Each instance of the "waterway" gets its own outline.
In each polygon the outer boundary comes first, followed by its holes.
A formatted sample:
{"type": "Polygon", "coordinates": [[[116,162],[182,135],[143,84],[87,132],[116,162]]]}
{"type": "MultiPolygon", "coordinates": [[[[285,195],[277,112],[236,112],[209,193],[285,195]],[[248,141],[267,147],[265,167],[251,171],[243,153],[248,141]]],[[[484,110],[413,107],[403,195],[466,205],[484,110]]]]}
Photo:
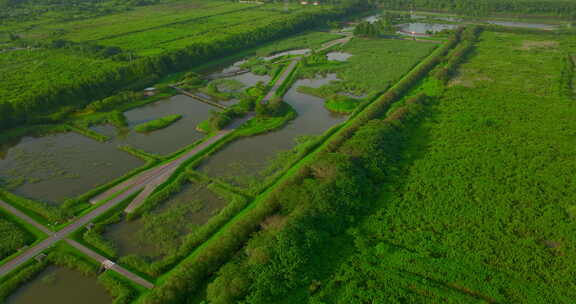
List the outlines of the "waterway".
{"type": "Polygon", "coordinates": [[[55,303],[62,304],[107,304],[112,303],[112,299],[103,286],[98,283],[96,278],[85,276],[78,272],[64,268],[50,266],[34,279],[20,288],[12,295],[7,300],[6,304],[40,304],[44,303],[49,304],[55,303]]]}
{"type": "Polygon", "coordinates": [[[228,182],[238,185],[246,186],[261,179],[263,174],[263,169],[269,165],[271,160],[278,152],[290,150],[296,145],[296,140],[299,136],[308,135],[319,135],[331,127],[345,120],[345,116],[332,113],[324,108],[324,103],[323,99],[297,92],[299,86],[319,87],[337,79],[336,74],[331,74],[326,77],[315,79],[298,80],[287,93],[284,97],[284,101],[290,104],[298,113],[298,117],[280,130],[256,136],[236,140],[203,162],[197,169],[209,175],[220,177],[228,182]]]}

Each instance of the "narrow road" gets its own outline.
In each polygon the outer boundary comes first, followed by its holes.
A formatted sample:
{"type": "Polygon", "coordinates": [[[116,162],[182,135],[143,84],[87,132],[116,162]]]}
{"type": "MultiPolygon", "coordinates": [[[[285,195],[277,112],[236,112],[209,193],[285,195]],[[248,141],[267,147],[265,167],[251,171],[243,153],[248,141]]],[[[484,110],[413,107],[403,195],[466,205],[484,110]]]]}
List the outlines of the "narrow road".
{"type": "Polygon", "coordinates": [[[262,100],[262,103],[267,103],[273,98],[277,91],[280,87],[286,80],[292,72],[296,67],[299,62],[300,62],[301,58],[300,58],[293,60],[289,65],[284,71],[282,75],[277,80],[274,85],[268,93],[262,100]]]}
{"type": "Polygon", "coordinates": [[[55,233],[43,225],[37,222],[26,214],[15,208],[11,205],[7,203],[0,199],[0,208],[2,208],[6,210],[10,213],[16,216],[25,222],[31,225],[45,233],[45,234],[50,235],[55,233]]]}
{"type": "MultiPolygon", "coordinates": [[[[68,235],[84,226],[120,203],[130,196],[136,193],[154,181],[160,176],[167,179],[171,174],[175,170],[184,162],[233,131],[255,115],[251,114],[243,118],[235,121],[208,141],[202,144],[174,160],[170,162],[144,172],[136,176],[106,192],[110,196],[122,191],[121,193],[77,220],[60,231],[54,232],[48,231],[49,237],[37,244],[29,248],[21,254],[0,267],[0,277],[14,270],[43,251],[49,248],[59,241],[66,239],[68,235]]],[[[3,201],[0,206],[5,208],[23,220],[39,228],[44,226],[37,223],[32,219],[3,201]]],[[[108,199],[102,195],[98,196],[97,202],[108,199]]],[[[48,228],[44,227],[43,231],[48,228]]]]}
{"type": "Polygon", "coordinates": [[[149,180],[143,190],[129,205],[124,211],[127,213],[131,213],[138,209],[146,200],[156,187],[165,182],[179,166],[213,144],[217,142],[243,124],[254,117],[254,114],[250,114],[243,118],[236,120],[230,125],[191,150],[180,157],[174,160],[162,169],[162,170],[155,173],[153,179],[149,180]]]}
{"type": "Polygon", "coordinates": [[[67,243],[74,247],[83,253],[97,261],[103,264],[114,265],[110,269],[115,271],[132,281],[146,288],[151,289],[155,286],[153,284],[137,275],[129,271],[110,260],[102,256],[88,248],[77,242],[70,239],[66,239],[67,243]]]}
{"type": "Polygon", "coordinates": [[[76,230],[82,227],[115,206],[138,190],[130,189],[125,192],[77,220],[77,221],[69,225],[60,231],[53,233],[47,238],[41,242],[29,248],[20,255],[9,261],[0,267],[0,276],[5,275],[18,267],[27,261],[33,258],[40,253],[52,246],[59,241],[63,239],[76,230]]]}

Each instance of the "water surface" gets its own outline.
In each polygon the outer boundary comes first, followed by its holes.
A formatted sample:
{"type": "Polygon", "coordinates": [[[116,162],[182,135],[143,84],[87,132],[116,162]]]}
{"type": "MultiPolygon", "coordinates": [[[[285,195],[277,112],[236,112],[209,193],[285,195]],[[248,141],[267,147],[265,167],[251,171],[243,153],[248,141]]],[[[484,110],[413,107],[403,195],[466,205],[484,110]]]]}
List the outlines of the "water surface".
{"type": "Polygon", "coordinates": [[[184,187],[182,191],[163,203],[150,214],[150,218],[157,217],[155,223],[164,224],[157,230],[145,228],[147,219],[141,217],[132,221],[123,221],[107,228],[104,237],[113,241],[118,246],[119,254],[123,256],[133,254],[154,258],[160,257],[165,253],[158,244],[146,239],[147,233],[156,234],[162,234],[165,229],[170,229],[169,233],[174,233],[176,244],[180,243],[176,239],[187,234],[196,227],[204,224],[225,206],[227,202],[219,197],[209,190],[202,184],[192,184],[184,187]],[[170,218],[165,215],[171,211],[175,216],[170,218]],[[171,221],[165,224],[163,219],[171,221]],[[179,221],[174,224],[174,220],[179,221]]]}
{"type": "Polygon", "coordinates": [[[488,20],[487,23],[491,24],[504,26],[509,27],[529,28],[534,29],[552,30],[557,29],[556,25],[545,24],[533,23],[510,21],[488,20]]]}
{"type": "Polygon", "coordinates": [[[331,52],[327,54],[327,56],[328,60],[333,61],[339,61],[343,62],[348,60],[349,58],[353,56],[352,54],[343,52],[331,52]]]}
{"type": "Polygon", "coordinates": [[[421,34],[426,34],[431,32],[434,33],[439,32],[445,30],[449,30],[456,29],[459,25],[451,24],[425,23],[422,23],[416,22],[418,23],[412,23],[404,24],[400,25],[400,32],[404,34],[408,34],[413,33],[423,35],[421,34]]]}
{"type": "Polygon", "coordinates": [[[24,183],[12,190],[16,194],[39,200],[57,203],[82,194],[97,186],[112,180],[142,165],[142,161],[118,149],[112,143],[102,143],[75,133],[69,132],[48,135],[40,137],[25,137],[11,146],[4,146],[0,155],[0,178],[6,181],[15,181],[21,179],[24,183]]]}
{"type": "Polygon", "coordinates": [[[30,282],[24,285],[8,298],[6,304],[40,304],[44,303],[49,304],[108,304],[112,303],[112,299],[103,286],[98,283],[96,277],[88,277],[83,275],[77,271],[70,270],[66,268],[59,268],[54,266],[50,266],[37,277],[30,282]]]}
{"type": "Polygon", "coordinates": [[[298,113],[298,117],[280,130],[256,136],[236,140],[213,155],[201,164],[198,169],[210,175],[221,177],[229,182],[240,185],[246,185],[251,182],[253,178],[258,176],[264,168],[268,166],[271,158],[281,151],[292,149],[296,144],[296,138],[303,135],[319,135],[331,127],[343,121],[345,116],[334,114],[324,108],[324,99],[297,92],[297,87],[302,86],[318,87],[337,79],[336,74],[331,74],[326,77],[317,79],[298,80],[287,93],[284,97],[285,102],[289,103],[298,113]]]}

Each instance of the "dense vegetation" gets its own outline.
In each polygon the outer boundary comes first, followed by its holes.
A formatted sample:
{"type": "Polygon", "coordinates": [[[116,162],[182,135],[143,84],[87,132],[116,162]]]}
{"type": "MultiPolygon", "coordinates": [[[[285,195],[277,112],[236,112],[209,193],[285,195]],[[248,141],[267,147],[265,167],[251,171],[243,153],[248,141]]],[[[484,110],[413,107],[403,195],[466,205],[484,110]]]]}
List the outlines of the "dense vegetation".
{"type": "Polygon", "coordinates": [[[19,249],[33,242],[35,238],[32,234],[25,230],[17,224],[12,221],[4,215],[5,214],[0,213],[0,235],[2,235],[2,242],[0,242],[0,261],[15,252],[19,249]]]}
{"type": "Polygon", "coordinates": [[[134,127],[134,130],[141,133],[150,132],[168,127],[169,126],[177,121],[182,118],[182,115],[176,114],[172,115],[170,115],[160,118],[144,123],[138,125],[134,127]]]}
{"type": "Polygon", "coordinates": [[[556,16],[565,18],[576,19],[576,2],[567,0],[521,0],[517,1],[511,0],[488,0],[484,1],[466,0],[453,1],[451,0],[372,0],[371,2],[381,5],[388,9],[415,10],[427,10],[452,12],[472,16],[487,16],[491,14],[497,14],[508,15],[512,14],[523,15],[535,15],[556,16]]]}
{"type": "MultiPolygon", "coordinates": [[[[313,163],[303,181],[283,191],[277,198],[281,210],[262,222],[260,231],[219,273],[206,291],[210,303],[230,303],[241,299],[248,303],[427,303],[431,301],[454,303],[496,302],[529,303],[567,303],[576,296],[568,274],[573,268],[571,249],[574,245],[573,201],[576,190],[572,181],[574,146],[569,139],[574,128],[575,104],[559,91],[565,51],[574,51],[574,41],[555,41],[556,36],[485,32],[456,77],[443,92],[440,80],[430,76],[384,118],[368,122],[334,153],[325,155],[313,163]]],[[[460,53],[470,41],[465,41],[447,57],[460,53]]],[[[462,36],[473,40],[472,30],[462,36]]],[[[438,69],[446,67],[450,61],[441,63],[438,69]]]]}
{"type": "MultiPolygon", "coordinates": [[[[147,10],[118,14],[65,24],[70,28],[53,39],[48,28],[41,27],[39,32],[25,32],[15,43],[26,50],[9,50],[0,54],[0,63],[3,61],[0,85],[0,128],[6,128],[24,123],[56,122],[71,111],[84,106],[94,99],[103,98],[118,90],[129,88],[138,89],[148,85],[167,73],[184,70],[212,59],[231,54],[241,49],[294,33],[348,13],[348,9],[295,8],[290,15],[272,4],[264,6],[242,5],[226,3],[223,7],[227,10],[217,13],[223,8],[212,4],[223,2],[198,0],[197,8],[193,10],[180,10],[191,15],[181,16],[179,22],[174,22],[175,17],[163,11],[147,10]],[[104,48],[112,57],[101,56],[101,48],[84,45],[92,38],[96,44],[115,48],[104,48]],[[150,19],[160,23],[151,27],[150,19]],[[90,50],[95,50],[99,54],[92,54],[90,50]],[[59,115],[47,115],[60,111],[59,115]],[[205,3],[207,8],[199,10],[205,3]],[[120,27],[117,20],[123,20],[120,27]]],[[[180,3],[172,3],[172,10],[178,9],[180,3]]],[[[14,26],[15,31],[25,31],[20,27],[14,26]]]]}

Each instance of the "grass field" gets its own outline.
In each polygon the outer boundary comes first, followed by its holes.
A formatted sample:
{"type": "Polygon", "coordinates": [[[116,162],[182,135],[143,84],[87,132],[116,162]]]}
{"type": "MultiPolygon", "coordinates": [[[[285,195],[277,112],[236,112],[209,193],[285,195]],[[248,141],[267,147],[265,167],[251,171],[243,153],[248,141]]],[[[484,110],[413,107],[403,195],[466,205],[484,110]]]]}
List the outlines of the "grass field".
{"type": "Polygon", "coordinates": [[[325,303],[407,302],[412,303],[571,303],[576,296],[574,281],[570,279],[575,265],[576,184],[574,179],[576,150],[574,139],[576,104],[558,90],[564,54],[575,51],[569,37],[485,32],[468,62],[462,65],[457,76],[442,96],[431,105],[424,121],[408,130],[401,159],[397,166],[389,168],[389,182],[382,185],[380,198],[375,205],[378,211],[371,215],[350,236],[344,236],[339,249],[333,248],[320,259],[335,261],[338,255],[332,252],[345,252],[352,241],[355,245],[353,253],[331,273],[321,292],[314,296],[314,301],[325,303]]]}
{"type": "MultiPolygon", "coordinates": [[[[250,4],[242,4],[220,1],[193,0],[173,2],[151,6],[141,7],[125,12],[99,17],[67,22],[52,20],[47,16],[35,21],[26,22],[21,24],[8,24],[0,27],[0,31],[10,31],[30,41],[48,42],[58,38],[78,43],[89,42],[104,46],[119,47],[132,57],[157,55],[167,51],[182,49],[192,45],[212,42],[260,28],[265,28],[274,22],[291,18],[296,14],[306,11],[315,11],[321,8],[302,8],[298,6],[291,6],[291,14],[284,14],[282,5],[271,4],[262,6],[250,4]]],[[[106,78],[97,74],[112,73],[118,68],[129,64],[129,62],[104,59],[66,48],[48,49],[40,47],[29,50],[19,50],[0,53],[0,101],[22,102],[37,94],[48,94],[58,88],[70,84],[72,79],[106,78]]]]}
{"type": "Polygon", "coordinates": [[[29,232],[25,230],[2,213],[0,211],[0,234],[2,237],[2,242],[0,242],[0,260],[1,260],[9,256],[15,252],[19,249],[34,242],[35,236],[29,232]]]}
{"type": "Polygon", "coordinates": [[[398,80],[423,58],[429,54],[436,44],[390,39],[369,39],[355,38],[343,47],[342,51],[353,55],[344,62],[332,62],[324,65],[308,67],[305,71],[306,78],[317,72],[328,73],[336,73],[341,81],[323,86],[317,89],[304,88],[303,92],[323,97],[327,97],[335,93],[347,92],[358,95],[368,94],[382,91],[398,80]]]}

